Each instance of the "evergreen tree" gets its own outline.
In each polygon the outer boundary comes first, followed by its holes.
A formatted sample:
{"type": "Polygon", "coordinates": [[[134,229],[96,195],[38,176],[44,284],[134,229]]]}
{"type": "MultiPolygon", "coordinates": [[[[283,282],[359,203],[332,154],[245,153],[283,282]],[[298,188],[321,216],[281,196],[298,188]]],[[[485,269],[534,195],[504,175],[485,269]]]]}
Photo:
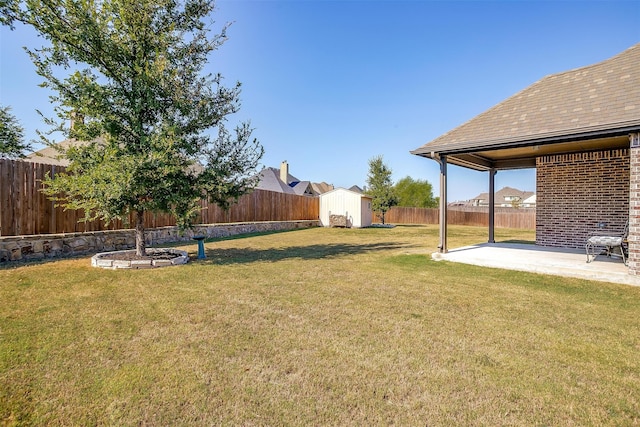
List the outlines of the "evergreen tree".
{"type": "Polygon", "coordinates": [[[15,158],[24,157],[24,152],[30,148],[28,144],[24,143],[24,131],[15,117],[10,113],[11,107],[0,107],[0,157],[15,158]]]}
{"type": "Polygon", "coordinates": [[[369,171],[367,179],[367,193],[372,199],[372,210],[378,213],[383,225],[385,222],[385,217],[386,213],[389,209],[397,204],[397,198],[394,191],[393,184],[391,179],[392,171],[384,164],[382,156],[376,156],[369,160],[369,171]]]}
{"type": "Polygon", "coordinates": [[[87,219],[125,219],[133,212],[135,219],[137,255],[145,255],[144,212],[167,212],[173,214],[181,227],[189,226],[197,213],[199,200],[204,196],[224,207],[256,186],[252,177],[264,152],[257,140],[251,138],[252,129],[248,123],[242,123],[232,132],[225,127],[227,116],[238,111],[240,86],[224,87],[220,74],[202,74],[209,56],[226,41],[227,25],[217,34],[210,36],[208,18],[215,8],[212,0],[27,0],[18,8],[15,3],[4,0],[10,13],[7,24],[14,20],[32,26],[50,45],[28,51],[39,73],[45,79],[43,86],[51,88],[56,95],[51,97],[58,119],[50,121],[54,130],[66,130],[67,136],[82,141],[64,152],[70,163],[66,173],[47,179],[45,192],[65,208],[84,209],[87,219]],[[65,125],[73,115],[82,119],[70,130],[65,125]]]}

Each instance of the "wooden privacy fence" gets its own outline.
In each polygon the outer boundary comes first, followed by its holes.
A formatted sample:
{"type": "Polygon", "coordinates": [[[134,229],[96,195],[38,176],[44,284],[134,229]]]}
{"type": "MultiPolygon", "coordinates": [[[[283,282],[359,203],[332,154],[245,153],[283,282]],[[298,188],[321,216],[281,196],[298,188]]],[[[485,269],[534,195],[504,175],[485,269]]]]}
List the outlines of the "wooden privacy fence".
{"type": "MultiPolygon", "coordinates": [[[[52,175],[66,170],[60,166],[4,159],[0,159],[0,236],[10,236],[110,230],[129,228],[125,222],[115,221],[108,226],[102,221],[82,222],[83,212],[56,207],[40,190],[42,186],[41,182],[48,172],[52,175]]],[[[318,220],[319,216],[319,198],[302,196],[260,190],[256,190],[242,197],[226,211],[205,200],[200,200],[201,212],[195,223],[200,224],[264,221],[318,220]]],[[[439,224],[439,209],[394,207],[386,215],[386,222],[396,224],[439,224]]],[[[508,228],[535,229],[535,209],[496,208],[495,227],[508,228]]],[[[488,208],[455,207],[448,210],[448,224],[457,225],[488,226],[488,208]]],[[[175,225],[175,219],[167,214],[159,214],[145,213],[145,225],[150,228],[175,225]]],[[[134,219],[132,215],[128,224],[134,224],[134,219]]]]}
{"type": "MultiPolygon", "coordinates": [[[[82,211],[66,210],[56,206],[40,191],[43,179],[48,172],[52,175],[65,171],[65,167],[14,160],[0,159],[0,236],[10,236],[95,231],[129,228],[122,221],[114,221],[107,227],[103,221],[79,222],[84,215],[82,211]]],[[[314,220],[319,219],[319,198],[302,196],[260,190],[256,190],[251,193],[243,196],[227,212],[206,200],[200,200],[201,212],[195,223],[203,224],[239,222],[272,221],[314,220]]],[[[175,226],[175,219],[167,214],[154,215],[146,212],[145,221],[146,227],[175,226]]],[[[132,214],[128,224],[135,224],[132,214]]]]}
{"type": "MultiPolygon", "coordinates": [[[[439,209],[435,208],[418,208],[394,207],[387,212],[385,218],[385,222],[392,224],[439,224],[439,209]]],[[[495,213],[495,226],[501,228],[535,229],[535,209],[496,208],[495,213]]],[[[489,215],[488,208],[474,208],[456,207],[447,209],[448,220],[448,224],[457,225],[488,226],[489,215]]]]}

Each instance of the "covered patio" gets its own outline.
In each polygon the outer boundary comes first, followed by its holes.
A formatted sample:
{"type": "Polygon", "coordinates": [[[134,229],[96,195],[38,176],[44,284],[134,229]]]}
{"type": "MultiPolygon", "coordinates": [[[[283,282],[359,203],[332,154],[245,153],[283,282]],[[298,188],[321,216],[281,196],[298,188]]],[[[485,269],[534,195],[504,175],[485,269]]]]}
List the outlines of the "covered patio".
{"type": "Polygon", "coordinates": [[[485,243],[477,245],[463,247],[450,250],[446,253],[436,253],[432,254],[433,259],[488,267],[530,272],[629,285],[640,286],[640,276],[628,275],[628,270],[621,259],[600,255],[593,261],[587,264],[584,250],[561,248],[551,248],[530,244],[502,243],[485,243]]]}
{"type": "Polygon", "coordinates": [[[519,269],[542,272],[567,271],[566,275],[601,280],[616,274],[640,275],[640,68],[640,43],[617,55],[599,63],[545,77],[467,122],[414,150],[410,153],[439,162],[440,170],[440,241],[438,258],[454,261],[485,259],[482,265],[519,269]],[[488,244],[473,249],[463,248],[450,251],[447,242],[447,168],[449,164],[488,172],[489,211],[488,244]],[[500,170],[536,168],[536,245],[528,248],[495,245],[494,233],[495,195],[495,176],[500,170]],[[587,265],[584,246],[588,238],[595,233],[616,236],[622,235],[628,220],[629,225],[628,240],[628,269],[620,260],[617,264],[599,261],[587,265]],[[566,256],[568,265],[560,263],[566,256]]]}

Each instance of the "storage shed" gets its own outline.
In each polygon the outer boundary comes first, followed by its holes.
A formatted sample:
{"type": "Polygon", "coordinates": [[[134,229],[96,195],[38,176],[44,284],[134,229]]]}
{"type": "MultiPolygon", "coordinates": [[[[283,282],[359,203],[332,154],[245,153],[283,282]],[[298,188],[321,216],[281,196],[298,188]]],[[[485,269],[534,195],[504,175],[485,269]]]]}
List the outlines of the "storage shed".
{"type": "Polygon", "coordinates": [[[320,202],[320,219],[322,226],[329,227],[331,223],[330,219],[332,215],[340,215],[346,218],[345,226],[358,228],[371,226],[372,222],[372,212],[371,205],[372,201],[371,197],[343,188],[337,188],[319,196],[320,202]]]}

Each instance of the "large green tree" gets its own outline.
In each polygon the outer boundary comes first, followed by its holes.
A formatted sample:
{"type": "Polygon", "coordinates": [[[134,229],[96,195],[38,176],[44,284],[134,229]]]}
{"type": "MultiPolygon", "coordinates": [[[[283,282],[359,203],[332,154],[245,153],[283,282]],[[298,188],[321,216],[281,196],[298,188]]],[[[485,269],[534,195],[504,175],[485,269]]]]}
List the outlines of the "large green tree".
{"type": "Polygon", "coordinates": [[[73,146],[63,153],[70,161],[67,172],[46,180],[45,192],[66,208],[84,209],[87,219],[125,219],[133,212],[135,219],[137,255],[145,255],[144,212],[169,212],[175,216],[180,227],[190,225],[198,210],[198,201],[204,196],[225,207],[256,185],[253,177],[264,151],[257,140],[251,138],[252,130],[247,122],[236,125],[235,132],[226,129],[227,116],[239,110],[240,82],[228,88],[223,84],[221,75],[203,73],[210,55],[224,43],[228,26],[223,26],[218,34],[210,34],[210,16],[215,8],[211,0],[27,0],[19,4],[9,4],[11,18],[31,26],[49,42],[46,47],[28,50],[38,72],[44,79],[43,86],[52,89],[57,120],[51,122],[58,131],[66,128],[67,136],[85,142],[73,146]],[[77,125],[70,129],[64,125],[74,115],[77,125]]]}
{"type": "Polygon", "coordinates": [[[397,198],[395,194],[391,177],[392,171],[384,162],[382,156],[377,156],[370,159],[368,163],[369,169],[367,180],[367,187],[366,194],[372,197],[372,210],[378,214],[383,224],[385,224],[385,217],[386,213],[389,209],[397,204],[397,198]]]}
{"type": "Polygon", "coordinates": [[[399,180],[394,187],[398,200],[398,206],[407,207],[433,208],[438,206],[438,198],[434,198],[432,185],[426,180],[414,179],[408,176],[399,180]]]}
{"type": "Polygon", "coordinates": [[[24,152],[30,148],[28,144],[24,142],[24,130],[16,118],[10,112],[10,107],[0,107],[0,158],[4,157],[9,158],[18,158],[24,156],[24,152]]]}
{"type": "Polygon", "coordinates": [[[0,0],[0,25],[7,25],[13,28],[13,22],[15,18],[16,10],[19,9],[19,0],[0,0]]]}

